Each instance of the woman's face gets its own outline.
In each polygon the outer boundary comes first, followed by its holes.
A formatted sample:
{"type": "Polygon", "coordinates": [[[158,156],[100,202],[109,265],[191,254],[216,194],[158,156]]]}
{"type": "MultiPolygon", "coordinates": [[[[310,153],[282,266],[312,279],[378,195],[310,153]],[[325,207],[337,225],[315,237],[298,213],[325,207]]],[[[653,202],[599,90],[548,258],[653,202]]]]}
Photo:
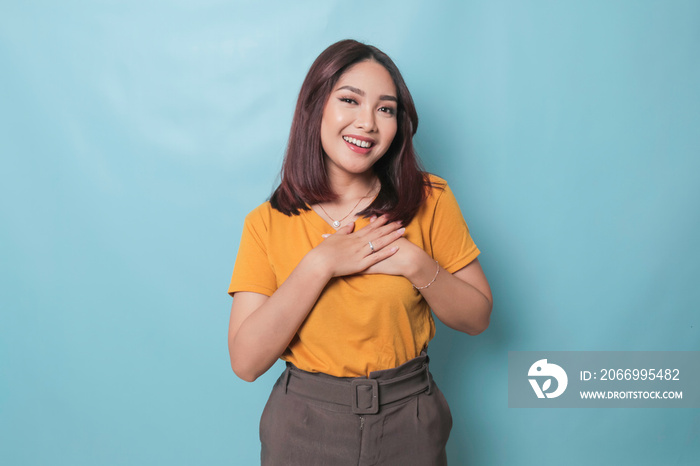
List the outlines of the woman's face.
{"type": "Polygon", "coordinates": [[[324,108],[321,124],[321,141],[325,156],[326,167],[329,173],[342,172],[353,174],[361,174],[366,172],[386,153],[392,142],[397,130],[397,92],[391,76],[382,65],[374,61],[363,61],[352,66],[338,80],[324,108]]]}

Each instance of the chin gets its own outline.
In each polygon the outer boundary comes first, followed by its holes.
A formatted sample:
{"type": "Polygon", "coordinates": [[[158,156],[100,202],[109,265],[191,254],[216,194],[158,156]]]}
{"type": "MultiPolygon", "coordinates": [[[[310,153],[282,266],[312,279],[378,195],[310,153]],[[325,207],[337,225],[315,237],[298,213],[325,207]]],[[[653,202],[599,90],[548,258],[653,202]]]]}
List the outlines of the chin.
{"type": "Polygon", "coordinates": [[[367,163],[367,160],[346,160],[345,163],[333,163],[336,167],[345,172],[353,174],[362,174],[372,169],[373,164],[367,163]]]}
{"type": "Polygon", "coordinates": [[[333,166],[343,172],[354,175],[361,175],[371,171],[377,160],[367,158],[367,157],[354,154],[350,154],[347,156],[343,155],[342,157],[335,158],[335,160],[327,155],[326,164],[327,169],[332,166],[333,166]]]}
{"type": "Polygon", "coordinates": [[[345,172],[351,173],[355,175],[362,175],[367,173],[371,171],[372,169],[372,165],[365,165],[361,167],[349,167],[345,168],[345,172]]]}

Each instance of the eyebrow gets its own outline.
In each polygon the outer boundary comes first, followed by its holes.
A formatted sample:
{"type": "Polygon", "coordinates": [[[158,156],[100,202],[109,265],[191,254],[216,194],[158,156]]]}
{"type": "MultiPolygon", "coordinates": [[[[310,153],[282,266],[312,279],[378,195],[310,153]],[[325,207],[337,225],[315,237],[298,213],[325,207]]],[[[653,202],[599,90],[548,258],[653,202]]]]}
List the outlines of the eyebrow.
{"type": "MultiPolygon", "coordinates": [[[[336,91],[346,89],[359,95],[364,97],[366,93],[362,90],[352,86],[346,85],[337,89],[336,91]]],[[[389,95],[380,95],[378,100],[386,101],[390,101],[397,102],[397,98],[395,96],[389,95]]]]}

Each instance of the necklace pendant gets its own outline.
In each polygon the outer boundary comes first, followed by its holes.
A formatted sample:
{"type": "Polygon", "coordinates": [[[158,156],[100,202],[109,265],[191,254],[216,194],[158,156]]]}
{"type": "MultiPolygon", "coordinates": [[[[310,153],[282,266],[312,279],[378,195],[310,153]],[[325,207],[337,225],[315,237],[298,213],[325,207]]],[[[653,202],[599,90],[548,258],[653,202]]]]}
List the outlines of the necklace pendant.
{"type": "Polygon", "coordinates": [[[340,221],[336,221],[338,220],[334,221],[333,222],[333,227],[336,228],[340,227],[341,224],[340,221]]]}

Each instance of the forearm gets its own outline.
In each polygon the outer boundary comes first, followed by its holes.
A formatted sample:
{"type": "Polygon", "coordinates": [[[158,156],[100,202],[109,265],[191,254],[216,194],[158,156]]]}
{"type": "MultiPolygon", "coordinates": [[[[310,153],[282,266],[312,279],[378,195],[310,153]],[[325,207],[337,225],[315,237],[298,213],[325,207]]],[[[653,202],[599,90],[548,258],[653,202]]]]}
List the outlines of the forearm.
{"type": "Polygon", "coordinates": [[[268,370],[285,350],[314,305],[331,276],[317,262],[313,256],[307,255],[297,266],[280,287],[258,308],[244,320],[233,338],[228,341],[232,367],[238,376],[251,382],[268,370]]]}
{"type": "Polygon", "coordinates": [[[421,254],[405,276],[416,286],[423,286],[431,281],[435,277],[435,281],[427,287],[419,290],[437,317],[446,325],[456,330],[473,335],[483,332],[489,325],[492,302],[490,289],[486,294],[467,282],[448,272],[441,267],[439,273],[435,276],[437,266],[434,260],[427,254],[421,254]]]}

